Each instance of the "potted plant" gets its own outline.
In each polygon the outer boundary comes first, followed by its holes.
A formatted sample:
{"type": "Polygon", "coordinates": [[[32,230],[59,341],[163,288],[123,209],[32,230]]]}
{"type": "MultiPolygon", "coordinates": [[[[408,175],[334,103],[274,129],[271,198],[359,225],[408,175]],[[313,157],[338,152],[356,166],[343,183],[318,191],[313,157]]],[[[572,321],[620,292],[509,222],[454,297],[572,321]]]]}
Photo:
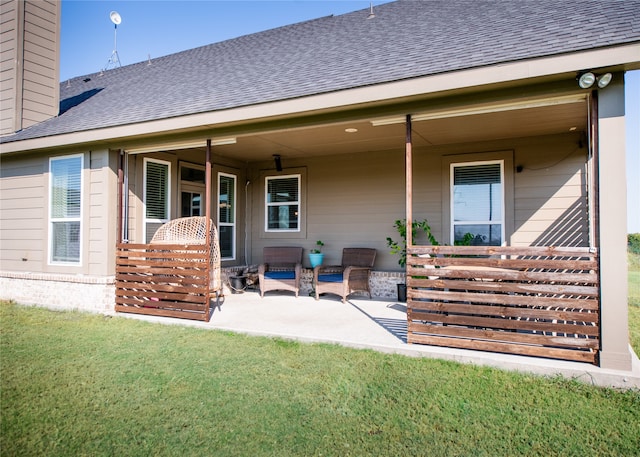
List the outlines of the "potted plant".
{"type": "Polygon", "coordinates": [[[321,250],[324,244],[320,239],[316,243],[316,248],[311,249],[309,255],[309,259],[312,269],[322,264],[324,255],[321,250]]]}
{"type": "MultiPolygon", "coordinates": [[[[398,263],[401,267],[406,269],[407,253],[407,232],[406,219],[399,219],[395,221],[394,225],[400,237],[400,241],[394,241],[391,237],[387,237],[387,245],[390,249],[390,253],[399,255],[398,263]]],[[[427,220],[412,221],[412,240],[416,240],[419,234],[424,233],[424,235],[431,245],[440,245],[432,234],[427,220]]],[[[406,302],[406,283],[397,283],[398,302],[406,302]]]]}

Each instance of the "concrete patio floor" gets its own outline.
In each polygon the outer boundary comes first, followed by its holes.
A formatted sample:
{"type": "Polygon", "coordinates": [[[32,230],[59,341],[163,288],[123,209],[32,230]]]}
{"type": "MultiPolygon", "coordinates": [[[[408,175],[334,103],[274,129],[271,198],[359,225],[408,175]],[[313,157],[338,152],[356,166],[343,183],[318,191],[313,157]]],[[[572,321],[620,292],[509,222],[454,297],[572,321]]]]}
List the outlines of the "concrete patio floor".
{"type": "Polygon", "coordinates": [[[257,291],[248,290],[243,293],[226,295],[223,304],[214,310],[209,323],[188,320],[118,313],[118,315],[157,323],[183,325],[211,329],[217,329],[258,336],[276,337],[306,342],[321,342],[417,357],[436,358],[550,376],[560,375],[596,385],[626,388],[635,387],[640,389],[640,361],[634,356],[632,372],[603,369],[590,364],[504,354],[413,344],[406,344],[407,325],[405,304],[382,298],[369,299],[363,296],[355,295],[344,304],[337,296],[328,295],[317,301],[312,297],[300,295],[297,299],[291,292],[267,292],[262,299],[257,291]]]}

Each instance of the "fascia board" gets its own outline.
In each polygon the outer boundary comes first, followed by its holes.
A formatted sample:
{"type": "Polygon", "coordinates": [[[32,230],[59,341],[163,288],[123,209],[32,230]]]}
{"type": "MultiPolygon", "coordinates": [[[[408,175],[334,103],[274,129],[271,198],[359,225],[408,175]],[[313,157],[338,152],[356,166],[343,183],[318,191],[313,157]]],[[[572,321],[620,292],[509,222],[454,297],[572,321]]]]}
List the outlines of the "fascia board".
{"type": "Polygon", "coordinates": [[[623,66],[627,70],[640,68],[640,43],[633,44],[495,65],[410,79],[281,101],[134,124],[6,143],[2,144],[0,154],[94,143],[114,143],[139,136],[185,132],[190,130],[225,127],[241,123],[255,122],[322,112],[343,110],[352,107],[385,103],[398,99],[405,99],[419,95],[430,95],[476,87],[548,77],[555,75],[613,66],[623,66]]]}

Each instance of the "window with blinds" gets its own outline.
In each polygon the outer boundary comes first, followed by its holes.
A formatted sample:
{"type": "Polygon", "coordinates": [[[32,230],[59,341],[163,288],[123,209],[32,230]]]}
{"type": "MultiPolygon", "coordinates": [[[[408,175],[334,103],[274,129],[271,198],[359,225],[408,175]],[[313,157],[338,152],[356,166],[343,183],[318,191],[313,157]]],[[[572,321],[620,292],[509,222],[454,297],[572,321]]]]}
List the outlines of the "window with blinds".
{"type": "Polygon", "coordinates": [[[170,163],[163,161],[152,159],[144,159],[144,216],[145,242],[149,243],[157,230],[161,225],[169,220],[170,198],[170,163]]]}
{"type": "Polygon", "coordinates": [[[70,263],[79,264],[81,259],[82,174],[83,166],[83,155],[73,155],[56,158],[51,158],[49,163],[50,181],[49,193],[50,197],[50,222],[49,239],[50,253],[49,257],[51,263],[70,263]]]}
{"type": "Polygon", "coordinates": [[[451,237],[456,245],[501,245],[504,238],[504,166],[502,160],[492,162],[483,162],[459,164],[451,164],[451,173],[452,193],[451,200],[452,230],[451,237]]]}
{"type": "Polygon", "coordinates": [[[287,231],[291,232],[300,230],[300,175],[287,175],[289,176],[269,177],[266,178],[265,205],[265,230],[268,232],[283,232],[287,231]]]}
{"type": "Polygon", "coordinates": [[[218,227],[221,256],[222,260],[235,260],[236,219],[236,176],[224,173],[218,173],[218,227]]]}

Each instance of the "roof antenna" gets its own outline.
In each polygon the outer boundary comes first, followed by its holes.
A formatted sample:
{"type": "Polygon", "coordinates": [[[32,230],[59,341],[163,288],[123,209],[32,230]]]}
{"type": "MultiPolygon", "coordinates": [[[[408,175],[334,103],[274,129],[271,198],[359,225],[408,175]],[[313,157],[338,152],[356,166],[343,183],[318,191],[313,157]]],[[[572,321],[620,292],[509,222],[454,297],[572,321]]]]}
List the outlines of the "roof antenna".
{"type": "Polygon", "coordinates": [[[114,23],[114,48],[105,68],[102,70],[107,70],[111,67],[115,68],[121,66],[117,50],[117,26],[122,22],[121,16],[116,11],[112,11],[109,16],[110,16],[110,20],[114,23]]]}
{"type": "Polygon", "coordinates": [[[370,2],[370,8],[369,13],[367,19],[370,19],[375,18],[375,14],[374,14],[372,2],[370,2]]]}

